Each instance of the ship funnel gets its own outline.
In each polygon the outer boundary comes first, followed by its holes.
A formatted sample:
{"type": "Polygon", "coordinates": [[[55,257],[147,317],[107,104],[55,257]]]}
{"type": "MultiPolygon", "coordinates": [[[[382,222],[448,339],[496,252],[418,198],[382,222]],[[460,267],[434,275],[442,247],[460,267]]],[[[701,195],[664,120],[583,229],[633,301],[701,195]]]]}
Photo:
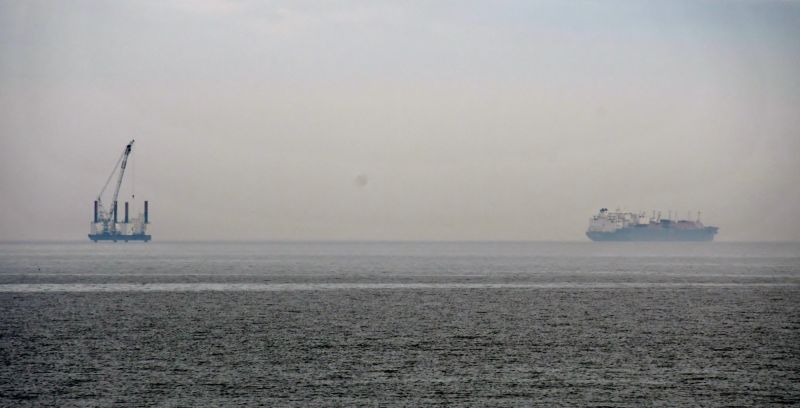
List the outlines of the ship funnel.
{"type": "Polygon", "coordinates": [[[149,210],[148,201],[144,201],[144,223],[147,224],[149,223],[149,210]]]}
{"type": "Polygon", "coordinates": [[[115,225],[118,221],[118,208],[117,201],[114,201],[113,204],[113,218],[115,225]]]}
{"type": "Polygon", "coordinates": [[[129,223],[129,203],[127,202],[125,202],[125,208],[124,219],[124,223],[129,223]]]}
{"type": "Polygon", "coordinates": [[[94,223],[98,223],[98,202],[96,199],[94,202],[94,223]]]}

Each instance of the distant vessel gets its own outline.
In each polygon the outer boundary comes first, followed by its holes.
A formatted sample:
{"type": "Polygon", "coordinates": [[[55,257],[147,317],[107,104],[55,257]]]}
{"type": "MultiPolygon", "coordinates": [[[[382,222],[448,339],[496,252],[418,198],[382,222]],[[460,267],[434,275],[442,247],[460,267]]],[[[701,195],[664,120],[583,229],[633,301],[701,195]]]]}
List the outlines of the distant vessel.
{"type": "Polygon", "coordinates": [[[129,218],[129,202],[124,202],[124,222],[118,222],[118,197],[128,159],[131,153],[134,139],[126,146],[94,203],[94,217],[90,227],[89,239],[95,242],[100,241],[142,241],[146,242],[151,239],[151,235],[146,234],[146,228],[149,223],[149,214],[148,201],[144,201],[144,213],[134,218],[129,218]],[[114,175],[119,170],[115,189],[113,193],[112,206],[110,210],[106,210],[102,202],[102,196],[114,175]]]}
{"type": "Polygon", "coordinates": [[[717,227],[703,225],[698,216],[696,220],[673,220],[671,215],[666,219],[662,219],[660,213],[656,216],[655,211],[652,217],[648,218],[645,213],[620,212],[622,211],[611,212],[606,208],[601,208],[599,213],[591,218],[586,234],[592,241],[712,241],[718,231],[717,227]]]}

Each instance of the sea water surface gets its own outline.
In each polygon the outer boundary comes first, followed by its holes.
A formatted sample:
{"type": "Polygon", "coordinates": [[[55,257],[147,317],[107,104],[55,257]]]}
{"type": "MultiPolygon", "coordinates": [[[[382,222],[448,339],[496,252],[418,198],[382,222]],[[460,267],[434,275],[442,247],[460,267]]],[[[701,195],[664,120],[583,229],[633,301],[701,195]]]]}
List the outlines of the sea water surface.
{"type": "Polygon", "coordinates": [[[628,406],[707,406],[800,404],[800,243],[588,243],[484,242],[366,242],[68,243],[0,243],[0,406],[219,406],[242,405],[288,406],[371,405],[566,406],[585,405],[628,406]]]}

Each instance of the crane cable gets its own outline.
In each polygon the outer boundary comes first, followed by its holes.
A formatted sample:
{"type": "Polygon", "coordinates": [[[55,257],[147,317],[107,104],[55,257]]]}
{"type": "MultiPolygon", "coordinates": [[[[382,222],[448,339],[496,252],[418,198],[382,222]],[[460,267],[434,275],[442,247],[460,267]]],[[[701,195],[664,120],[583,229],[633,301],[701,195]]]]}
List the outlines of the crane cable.
{"type": "Polygon", "coordinates": [[[131,174],[132,178],[131,183],[131,195],[132,207],[131,211],[134,215],[135,213],[135,197],[136,163],[136,156],[133,156],[131,174]]]}
{"type": "Polygon", "coordinates": [[[110,182],[117,170],[125,154],[125,152],[123,151],[116,163],[114,167],[105,184],[98,195],[98,201],[101,201],[101,197],[108,186],[110,182]]]}

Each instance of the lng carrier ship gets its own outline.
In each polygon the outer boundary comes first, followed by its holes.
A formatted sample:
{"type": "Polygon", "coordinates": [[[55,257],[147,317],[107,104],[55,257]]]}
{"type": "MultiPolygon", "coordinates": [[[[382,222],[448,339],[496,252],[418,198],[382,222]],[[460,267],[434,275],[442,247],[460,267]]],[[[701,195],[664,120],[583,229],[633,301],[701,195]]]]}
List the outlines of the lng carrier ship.
{"type": "Polygon", "coordinates": [[[699,213],[696,220],[674,220],[671,214],[667,219],[662,219],[660,212],[648,218],[646,213],[637,213],[616,211],[611,213],[607,208],[601,208],[599,213],[591,218],[586,234],[592,241],[712,241],[719,228],[713,226],[704,226],[700,220],[699,213]]]}

